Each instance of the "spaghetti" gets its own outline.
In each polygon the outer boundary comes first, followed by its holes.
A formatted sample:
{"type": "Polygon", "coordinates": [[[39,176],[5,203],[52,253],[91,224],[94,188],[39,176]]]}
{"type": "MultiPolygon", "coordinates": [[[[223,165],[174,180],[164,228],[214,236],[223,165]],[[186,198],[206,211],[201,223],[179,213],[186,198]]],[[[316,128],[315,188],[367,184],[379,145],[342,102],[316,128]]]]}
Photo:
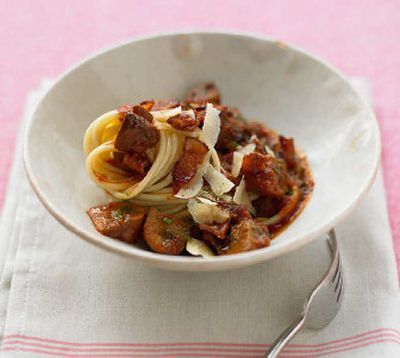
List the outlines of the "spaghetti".
{"type": "MultiPolygon", "coordinates": [[[[96,184],[117,199],[124,200],[130,200],[136,204],[147,207],[156,207],[167,212],[177,212],[183,209],[190,197],[174,196],[172,185],[172,168],[181,156],[186,137],[197,138],[207,142],[208,139],[201,130],[187,131],[174,129],[167,121],[171,117],[182,114],[194,115],[194,111],[182,111],[181,106],[170,110],[163,110],[152,112],[154,127],[160,132],[160,141],[155,147],[148,149],[146,155],[152,159],[152,164],[148,172],[143,178],[139,178],[128,171],[113,164],[114,155],[116,151],[114,143],[122,124],[119,113],[115,110],[105,113],[92,122],[84,135],[84,151],[86,155],[86,168],[89,175],[96,184]]],[[[219,170],[220,164],[218,156],[213,146],[210,152],[214,166],[219,170]]],[[[215,110],[211,105],[210,111],[215,110]]],[[[216,132],[220,128],[214,128],[216,132]]]]}
{"type": "Polygon", "coordinates": [[[136,105],[126,105],[102,115],[91,123],[84,136],[84,152],[86,156],[86,169],[91,179],[118,201],[91,208],[88,212],[97,230],[106,235],[132,244],[141,236],[151,249],[159,253],[176,255],[185,252],[195,255],[232,254],[268,246],[271,240],[301,212],[310,196],[314,185],[310,169],[305,156],[295,149],[293,138],[285,137],[257,122],[247,122],[236,108],[221,105],[219,92],[215,85],[209,83],[192,90],[183,102],[167,100],[155,101],[149,100],[136,105]]]}

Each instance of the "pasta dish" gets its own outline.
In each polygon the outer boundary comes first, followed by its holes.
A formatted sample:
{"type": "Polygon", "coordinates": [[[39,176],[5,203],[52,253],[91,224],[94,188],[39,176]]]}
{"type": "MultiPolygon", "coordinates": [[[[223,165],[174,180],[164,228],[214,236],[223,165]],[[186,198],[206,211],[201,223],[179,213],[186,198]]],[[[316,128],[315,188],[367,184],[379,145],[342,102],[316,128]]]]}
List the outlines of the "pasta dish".
{"type": "Polygon", "coordinates": [[[312,192],[314,184],[307,158],[294,144],[294,140],[279,134],[261,123],[247,120],[237,108],[221,104],[221,94],[214,83],[205,83],[192,89],[183,100],[147,100],[135,105],[124,105],[100,116],[89,125],[84,137],[84,150],[86,158],[86,168],[90,178],[110,195],[111,202],[90,208],[88,214],[96,228],[102,234],[131,244],[141,241],[153,251],[161,254],[178,255],[208,256],[231,254],[267,247],[272,239],[297,217],[306,204],[312,192]]]}

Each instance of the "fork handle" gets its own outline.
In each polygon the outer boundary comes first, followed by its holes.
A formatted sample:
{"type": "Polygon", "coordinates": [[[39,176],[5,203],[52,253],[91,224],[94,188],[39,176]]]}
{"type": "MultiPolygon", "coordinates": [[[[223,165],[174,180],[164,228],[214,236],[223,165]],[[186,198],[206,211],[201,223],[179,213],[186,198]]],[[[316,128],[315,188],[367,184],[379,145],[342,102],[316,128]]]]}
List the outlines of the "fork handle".
{"type": "Polygon", "coordinates": [[[279,355],[286,345],[298,332],[302,327],[305,321],[305,317],[302,313],[279,337],[275,340],[269,349],[265,354],[264,358],[275,358],[279,355]]]}

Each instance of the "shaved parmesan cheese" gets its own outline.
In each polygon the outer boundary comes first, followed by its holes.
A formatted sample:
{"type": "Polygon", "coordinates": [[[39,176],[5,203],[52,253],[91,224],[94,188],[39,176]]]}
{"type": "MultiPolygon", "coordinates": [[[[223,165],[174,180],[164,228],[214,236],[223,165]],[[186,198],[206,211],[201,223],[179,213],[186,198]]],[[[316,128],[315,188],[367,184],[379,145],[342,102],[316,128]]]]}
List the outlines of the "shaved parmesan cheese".
{"type": "Polygon", "coordinates": [[[247,193],[248,192],[244,193],[245,189],[245,182],[243,177],[238,187],[236,188],[235,193],[233,197],[233,201],[238,204],[242,204],[243,202],[243,195],[246,195],[247,197],[247,193]]]}
{"type": "Polygon", "coordinates": [[[229,212],[226,210],[215,205],[211,205],[199,202],[195,199],[190,199],[187,206],[189,212],[193,218],[194,221],[200,224],[207,224],[215,222],[216,223],[222,223],[229,219],[229,212]]]}
{"type": "Polygon", "coordinates": [[[195,197],[201,189],[203,185],[203,179],[202,175],[197,175],[196,173],[196,176],[192,179],[193,183],[190,183],[190,185],[183,187],[179,190],[177,194],[174,195],[175,197],[183,199],[189,199],[195,197]]]}
{"type": "Polygon", "coordinates": [[[242,165],[245,154],[246,155],[251,153],[255,151],[256,146],[255,144],[251,143],[242,148],[238,151],[233,152],[233,159],[231,173],[234,178],[235,178],[239,175],[242,165]]]}
{"type": "Polygon", "coordinates": [[[244,204],[253,215],[255,215],[255,211],[245,187],[245,181],[243,177],[239,185],[236,189],[233,199],[234,202],[238,204],[244,204]]]}
{"type": "Polygon", "coordinates": [[[222,199],[226,202],[230,202],[232,201],[232,197],[230,195],[226,194],[225,194],[221,196],[221,200],[222,199]]]}
{"type": "Polygon", "coordinates": [[[217,142],[220,131],[220,119],[219,115],[220,111],[215,108],[211,103],[207,103],[206,112],[204,122],[200,136],[200,140],[207,145],[209,149],[213,149],[217,142]]]}
{"type": "Polygon", "coordinates": [[[266,153],[270,155],[275,158],[275,153],[270,149],[268,145],[265,145],[265,149],[266,153]]]}
{"type": "Polygon", "coordinates": [[[214,255],[213,251],[206,245],[203,241],[195,239],[191,237],[187,240],[186,246],[186,250],[191,254],[195,256],[209,257],[214,255]]]}
{"type": "Polygon", "coordinates": [[[254,134],[250,137],[249,141],[252,142],[256,140],[258,140],[258,138],[256,134],[254,134]]]}
{"type": "Polygon", "coordinates": [[[244,155],[250,154],[250,153],[254,152],[255,148],[256,150],[256,145],[253,143],[251,143],[241,148],[238,152],[244,155]]]}
{"type": "Polygon", "coordinates": [[[232,200],[232,196],[228,194],[226,194],[222,195],[218,198],[212,193],[205,190],[202,190],[196,198],[201,202],[212,205],[217,205],[219,200],[218,199],[221,199],[226,202],[231,202],[232,200]]]}
{"type": "Polygon", "coordinates": [[[217,151],[213,148],[211,150],[210,148],[211,157],[213,164],[216,170],[220,171],[221,170],[221,166],[219,158],[217,151]]]}
{"type": "Polygon", "coordinates": [[[212,205],[217,205],[217,203],[206,198],[201,197],[197,197],[197,199],[201,202],[205,204],[212,205]]]}
{"type": "Polygon", "coordinates": [[[198,196],[202,197],[203,198],[209,199],[209,200],[214,202],[216,199],[214,195],[209,189],[207,186],[207,188],[203,187],[203,188],[199,194],[198,196]]]}
{"type": "Polygon", "coordinates": [[[232,176],[235,178],[239,175],[242,165],[244,156],[242,153],[235,151],[233,154],[232,168],[231,171],[232,176]]]}
{"type": "Polygon", "coordinates": [[[195,118],[195,112],[191,109],[187,110],[185,110],[180,113],[185,114],[191,116],[193,118],[195,118]]]}
{"type": "Polygon", "coordinates": [[[209,164],[208,168],[205,174],[205,178],[210,185],[211,188],[214,193],[218,196],[222,195],[229,191],[234,187],[234,183],[233,183],[228,179],[220,172],[213,167],[213,166],[209,164]]]}
{"type": "Polygon", "coordinates": [[[161,122],[164,122],[169,118],[176,115],[180,114],[182,111],[182,110],[181,106],[170,109],[163,110],[150,112],[153,115],[154,119],[155,119],[161,122]]]}
{"type": "Polygon", "coordinates": [[[175,197],[183,199],[189,199],[195,197],[200,191],[203,185],[203,177],[206,172],[208,169],[209,162],[210,158],[210,153],[208,152],[203,162],[197,170],[195,176],[191,179],[189,183],[180,189],[176,195],[175,193],[175,197]]]}

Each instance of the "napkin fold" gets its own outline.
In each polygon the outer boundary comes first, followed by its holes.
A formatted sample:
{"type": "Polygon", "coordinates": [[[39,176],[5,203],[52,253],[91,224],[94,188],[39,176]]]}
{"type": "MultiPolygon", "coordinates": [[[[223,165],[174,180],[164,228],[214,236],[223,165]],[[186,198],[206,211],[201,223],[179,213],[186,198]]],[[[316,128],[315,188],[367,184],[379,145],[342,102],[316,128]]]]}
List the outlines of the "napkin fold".
{"type": "MultiPolygon", "coordinates": [[[[164,271],[147,267],[92,246],[69,232],[50,216],[31,190],[23,172],[21,142],[19,138],[0,227],[0,357],[262,357],[266,348],[299,313],[306,296],[322,275],[329,263],[329,253],[325,239],[317,240],[301,249],[263,264],[239,270],[210,273],[184,273],[164,271]]],[[[319,331],[306,330],[300,333],[285,350],[281,357],[400,357],[400,298],[397,275],[387,214],[382,177],[380,172],[373,188],[351,215],[336,228],[340,241],[345,273],[345,294],[342,306],[337,316],[328,327],[319,331]]],[[[26,111],[27,118],[34,104],[43,92],[42,88],[29,96],[26,111]]],[[[366,97],[369,93],[364,81],[356,84],[366,97]]]]}

